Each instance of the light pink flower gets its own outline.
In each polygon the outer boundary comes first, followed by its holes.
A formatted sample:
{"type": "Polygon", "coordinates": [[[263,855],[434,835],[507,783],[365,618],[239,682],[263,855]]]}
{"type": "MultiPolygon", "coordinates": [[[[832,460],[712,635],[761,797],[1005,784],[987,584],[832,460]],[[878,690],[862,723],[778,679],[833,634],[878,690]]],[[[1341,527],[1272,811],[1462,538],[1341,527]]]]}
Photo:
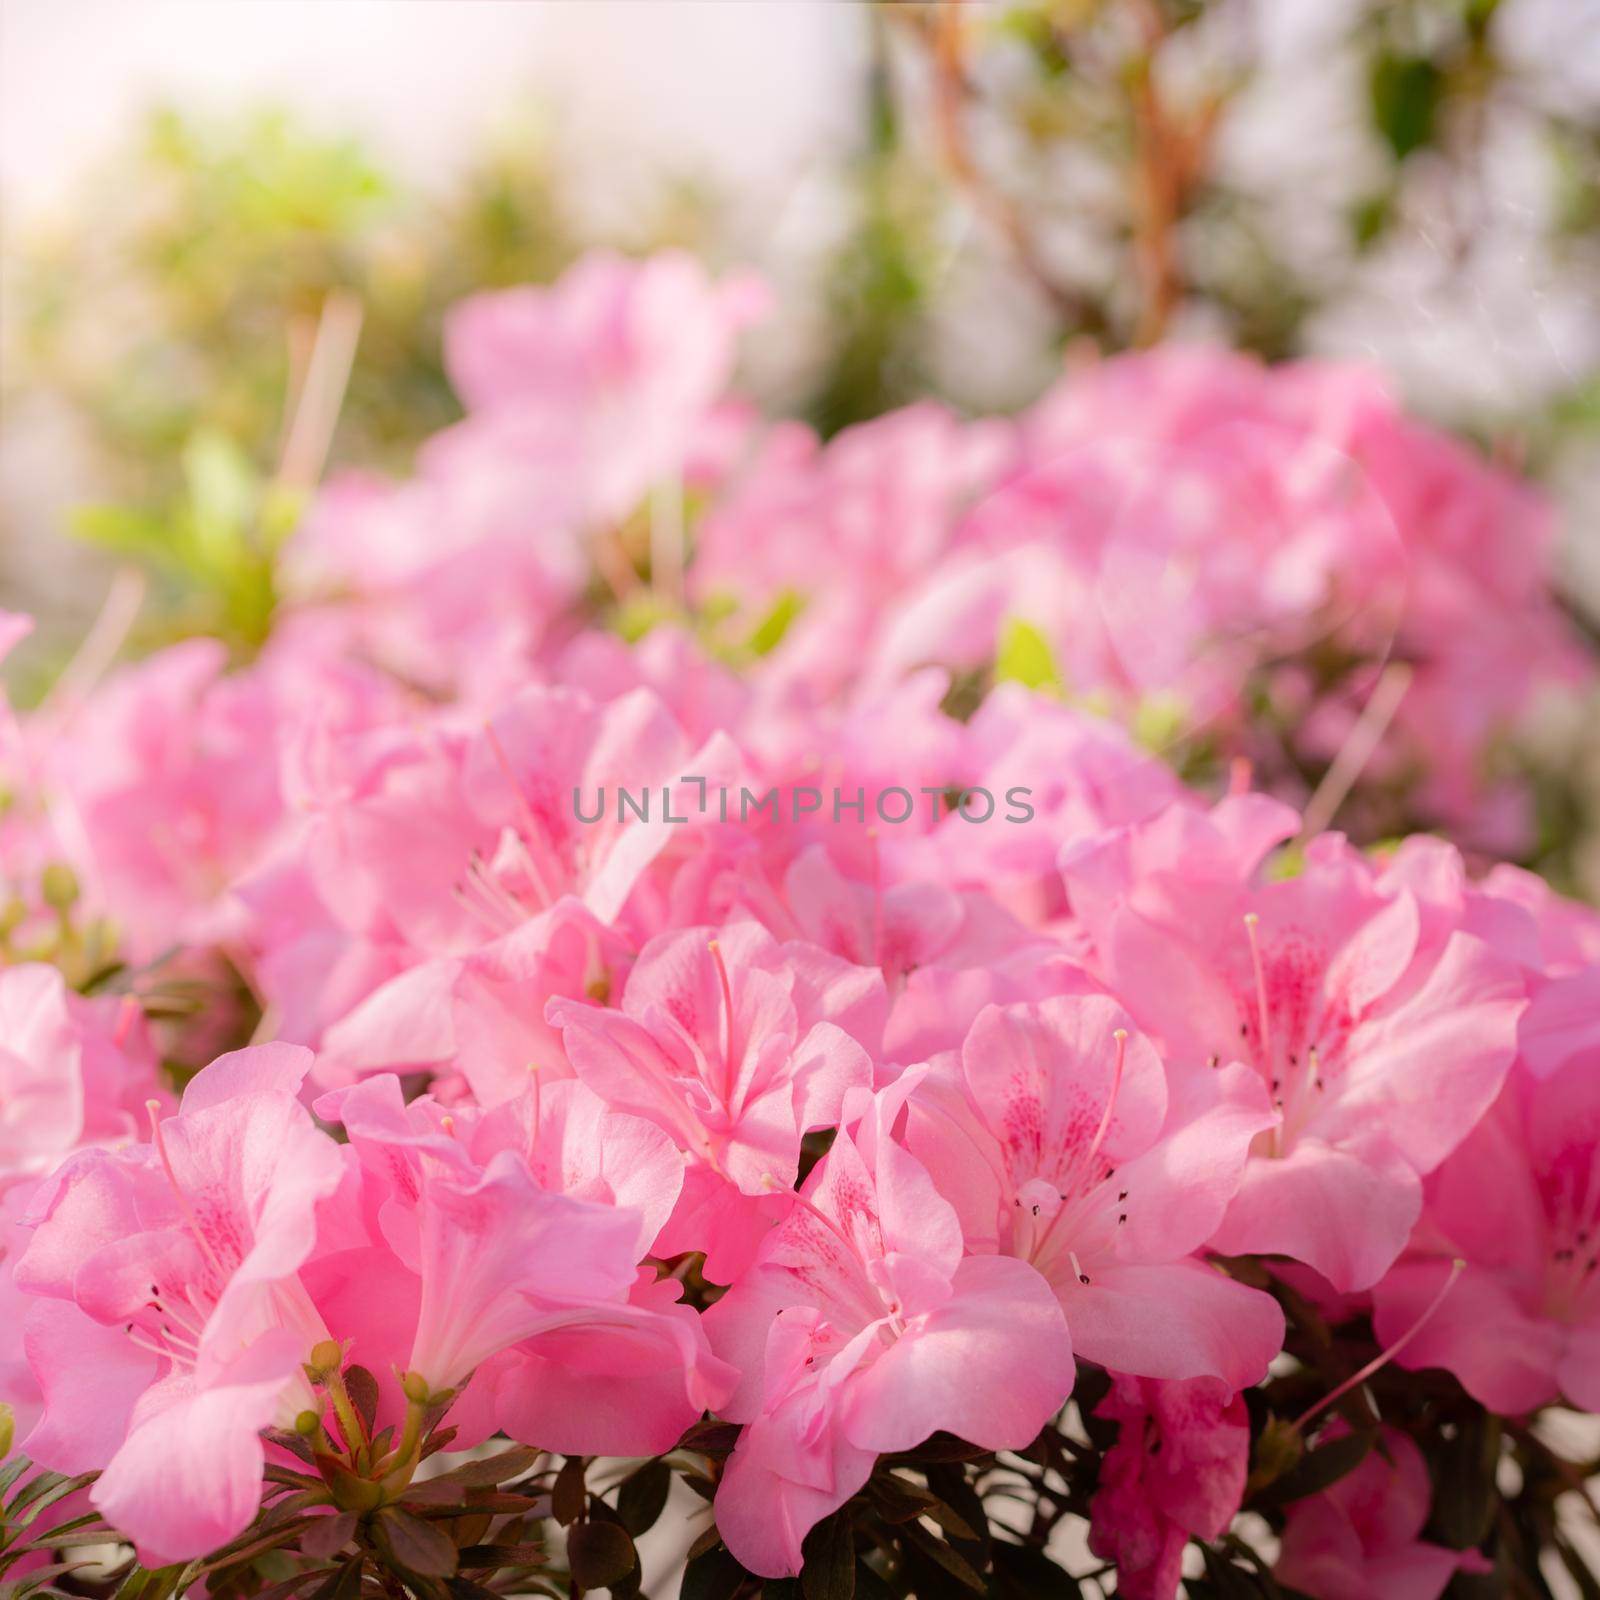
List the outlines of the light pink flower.
{"type": "Polygon", "coordinates": [[[947,1056],[919,1082],[909,1101],[907,1141],[959,1215],[968,1251],[1009,1255],[1030,1262],[1051,1285],[1064,1311],[1074,1353],[1118,1372],[1168,1379],[1216,1377],[1233,1389],[1258,1381],[1283,1342],[1283,1316],[1275,1301],[1222,1275],[1197,1256],[1240,1185],[1252,1138],[1276,1122],[1260,1082],[1242,1065],[1179,1076],[1170,1087],[1154,1049],[1111,999],[1095,996],[989,1008],[978,1015],[957,1059],[947,1056]]]}
{"type": "Polygon", "coordinates": [[[801,1138],[807,1131],[835,1123],[848,1090],[870,1088],[874,1071],[867,1047],[881,1035],[885,1002],[881,977],[805,944],[779,945],[755,922],[666,934],[648,944],[628,979],[620,1011],[565,1001],[553,1001],[548,1015],[561,1030],[568,1058],[581,1079],[613,1106],[658,1124],[689,1157],[682,1198],[658,1245],[663,1255],[703,1249],[708,1276],[727,1283],[745,1269],[765,1231],[787,1211],[786,1193],[798,1177],[801,1138]]]}
{"type": "Polygon", "coordinates": [[[888,1135],[903,1091],[862,1104],[853,1132],[843,1129],[804,1186],[787,1221],[765,1238],[754,1265],[704,1317],[713,1348],[739,1370],[741,1383],[720,1414],[746,1425],[721,1481],[716,1500],[717,1524],[730,1550],[749,1570],[770,1577],[799,1572],[804,1534],[861,1488],[880,1452],[910,1449],[937,1430],[947,1430],[987,1448],[1021,1448],[1065,1401],[1075,1375],[1060,1309],[1043,1278],[1023,1262],[1003,1257],[964,1257],[959,1220],[915,1158],[888,1135]]]}
{"type": "Polygon", "coordinates": [[[300,1367],[326,1330],[297,1276],[315,1246],[317,1204],[337,1189],[345,1167],[338,1147],[316,1127],[296,1097],[310,1063],[309,1051],[269,1044],[218,1059],[191,1081],[177,1114],[161,1123],[154,1145],[79,1152],[42,1186],[33,1203],[33,1235],[14,1272],[17,1287],[37,1299],[27,1315],[26,1350],[44,1397],[43,1416],[23,1447],[43,1465],[70,1473],[102,1468],[92,1499],[112,1524],[130,1536],[151,1565],[204,1554],[243,1530],[260,1504],[264,1427],[286,1425],[313,1399],[300,1367]]]}
{"type": "Polygon", "coordinates": [[[483,294],[454,307],[445,330],[445,361],[452,383],[469,410],[468,428],[484,422],[508,430],[525,451],[547,459],[581,487],[580,510],[590,519],[620,518],[657,479],[681,470],[695,437],[732,376],[736,333],[765,308],[765,292],[751,275],[736,275],[714,285],[690,256],[663,251],[641,263],[598,252],[585,257],[552,288],[519,288],[483,294]]]}
{"type": "Polygon", "coordinates": [[[85,998],[69,990],[57,969],[36,962],[0,969],[0,1192],[27,1176],[38,1176],[83,1143],[109,1143],[130,1137],[143,1122],[145,1102],[154,1095],[164,1099],[155,1054],[138,1004],[131,998],[85,998]]]}
{"type": "Polygon", "coordinates": [[[1160,1044],[1176,1071],[1207,1070],[1242,1055],[1266,1085],[1280,1114],[1280,1126],[1259,1137],[1243,1182],[1212,1242],[1223,1253],[1276,1252],[1305,1261],[1342,1291],[1370,1286],[1402,1250],[1421,1206],[1421,1180],[1467,1135],[1497,1093],[1513,1058],[1524,989],[1514,965],[1464,929],[1424,940],[1418,903],[1408,890],[1385,892],[1375,869],[1336,835],[1311,841],[1298,874],[1272,882],[1263,865],[1273,845],[1295,831],[1295,817],[1259,796],[1226,800],[1208,815],[1183,804],[1062,860],[1074,909],[1091,931],[1097,973],[1160,1044]]]}
{"type": "Polygon", "coordinates": [[[394,1077],[377,1076],[318,1101],[319,1112],[344,1123],[363,1167],[371,1244],[320,1261],[312,1279],[317,1303],[352,1341],[352,1357],[384,1371],[392,1365],[418,1374],[436,1391],[467,1389],[466,1411],[485,1433],[497,1426],[530,1443],[576,1453],[648,1454],[665,1450],[731,1387],[731,1374],[711,1355],[694,1313],[675,1304],[677,1288],[639,1269],[678,1198],[683,1162],[664,1133],[646,1121],[613,1110],[571,1079],[545,1085],[533,1074],[524,1094],[486,1111],[419,1100],[405,1105],[394,1077]],[[607,1404],[590,1407],[596,1384],[608,1391],[607,1404]]]}

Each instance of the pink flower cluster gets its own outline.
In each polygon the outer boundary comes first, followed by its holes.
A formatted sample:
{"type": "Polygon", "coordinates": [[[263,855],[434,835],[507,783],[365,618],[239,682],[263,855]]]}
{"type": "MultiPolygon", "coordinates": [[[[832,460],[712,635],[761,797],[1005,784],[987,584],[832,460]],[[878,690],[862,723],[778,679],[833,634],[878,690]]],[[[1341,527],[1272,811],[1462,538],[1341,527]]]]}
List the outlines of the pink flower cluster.
{"type": "MultiPolygon", "coordinates": [[[[1600,918],[1506,866],[1478,878],[1438,839],[1371,854],[1243,783],[1219,799],[1187,788],[1120,725],[1158,701],[1252,750],[1245,680],[1270,672],[1307,749],[1333,755],[1389,662],[1413,673],[1375,770],[1419,772],[1419,807],[1482,836],[1488,743],[1543,684],[1591,671],[1554,630],[1539,551],[1544,515],[1523,488],[1397,414],[1363,372],[1264,368],[1209,350],[1155,352],[1071,376],[1024,419],[973,424],[921,407],[819,444],[728,399],[736,336],[758,296],[672,258],[586,261],[554,288],[485,296],[456,313],[446,351],[468,417],[428,445],[410,481],[331,486],[292,549],[294,596],[262,657],[232,673],[209,642],[180,645],[31,715],[0,719],[8,909],[0,1002],[0,1384],[43,1467],[100,1473],[92,1499],[151,1563],[204,1555],[249,1525],[282,1433],[322,1426],[321,1351],[369,1369],[404,1451],[417,1405],[446,1406],[459,1446],[496,1435],[571,1455],[656,1455],[707,1414],[741,1427],[714,1500],[725,1544],[755,1574],[796,1573],[806,1532],[863,1488],[878,1459],[945,1431],[991,1451],[1020,1450],[1070,1401],[1080,1360],[1114,1375],[1099,1416],[1121,1424],[1093,1505],[1093,1539],[1130,1597],[1174,1595],[1185,1542],[1225,1532],[1246,1487],[1245,1393],[1281,1353],[1284,1313],[1230,1258],[1289,1258],[1321,1294],[1366,1306],[1405,1366],[1446,1368],[1490,1408],[1518,1415],[1557,1399],[1600,1411],[1600,918]],[[158,1063],[235,1016],[145,1020],[174,971],[192,987],[244,983],[256,1042],[213,1059],[174,1096],[158,1063]],[[995,656],[1018,623],[1047,647],[1054,683],[993,682],[995,656]],[[72,991],[62,979],[88,916],[116,936],[118,959],[72,991]],[[1332,688],[1309,665],[1328,651],[1353,663],[1332,688]],[[41,871],[70,866],[71,891],[41,891],[41,871]]],[[[1420,1538],[1428,1491],[1407,1440],[1295,1514],[1282,1545],[1283,1579],[1310,1595],[1438,1595],[1458,1563],[1420,1538]]]]}

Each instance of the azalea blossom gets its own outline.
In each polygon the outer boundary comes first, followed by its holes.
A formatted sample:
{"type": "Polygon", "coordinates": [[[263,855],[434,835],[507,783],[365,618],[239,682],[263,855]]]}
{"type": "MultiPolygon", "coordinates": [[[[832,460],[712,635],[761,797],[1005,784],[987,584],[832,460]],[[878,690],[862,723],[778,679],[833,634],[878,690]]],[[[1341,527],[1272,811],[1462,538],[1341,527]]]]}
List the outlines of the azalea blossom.
{"type": "Polygon", "coordinates": [[[350,1340],[354,1357],[376,1370],[405,1370],[441,1397],[467,1390],[464,1413],[486,1433],[498,1427],[531,1443],[583,1453],[663,1451],[730,1387],[731,1375],[711,1354],[694,1313],[676,1304],[676,1285],[657,1286],[654,1273],[639,1267],[673,1209],[682,1180],[682,1158],[656,1126],[611,1108],[571,1079],[544,1085],[533,1073],[523,1095],[486,1111],[402,1099],[397,1079],[384,1074],[321,1098],[318,1112],[344,1124],[361,1164],[368,1238],[323,1259],[309,1276],[316,1300],[350,1340]],[[590,1407],[596,1383],[608,1391],[608,1405],[590,1407]]]}
{"type": "Polygon", "coordinates": [[[1213,1377],[1174,1382],[1118,1377],[1095,1414],[1120,1423],[1117,1440],[1106,1454],[1098,1491],[1090,1505],[1090,1547],[1117,1566],[1117,1592],[1136,1600],[1173,1600],[1180,1581],[1183,1551],[1191,1537],[1214,1539],[1227,1529],[1243,1497],[1249,1452],[1249,1426],[1242,1398],[1213,1377]]]}
{"type": "Polygon", "coordinates": [[[70,1158],[32,1199],[30,1242],[14,1268],[15,1286],[34,1299],[25,1321],[26,1353],[43,1392],[43,1415],[24,1445],[38,1463],[69,1474],[100,1468],[92,1501],[153,1565],[206,1553],[247,1527],[260,1502],[264,1457],[261,1429],[287,1426],[314,1401],[301,1367],[328,1331],[297,1276],[316,1245],[316,1207],[338,1188],[345,1169],[340,1150],[313,1122],[296,1097],[311,1064],[310,1052],[288,1045],[266,1045],[217,1059],[189,1084],[176,1115],[163,1119],[152,1104],[152,1142],[120,1149],[89,1148],[70,1158]]]}
{"type": "Polygon", "coordinates": [[[1456,1374],[1468,1392],[1498,1412],[1517,1416],[1561,1395],[1584,1410],[1600,1409],[1600,1074],[1593,1055],[1573,1062],[1543,1082],[1519,1067],[1490,1111],[1451,1157],[1428,1180],[1423,1214],[1406,1254],[1373,1289],[1374,1326],[1380,1340],[1389,1341],[1414,1322],[1450,1276],[1454,1260],[1465,1261],[1460,1277],[1395,1359],[1406,1368],[1444,1367],[1456,1374]]]}
{"type": "Polygon", "coordinates": [[[836,1122],[848,1091],[871,1088],[874,1068],[866,1046],[881,1034],[885,1002],[880,976],[801,943],[780,946],[753,921],[663,935],[645,948],[627,980],[620,1011],[555,1000],[549,1010],[578,1076],[614,1107],[651,1119],[689,1156],[682,1197],[657,1246],[666,1255],[702,1249],[709,1276],[730,1282],[747,1266],[766,1229],[785,1215],[785,1194],[797,1179],[802,1135],[836,1122]]]}
{"type": "Polygon", "coordinates": [[[804,1184],[788,1218],[762,1242],[754,1264],[703,1319],[713,1346],[740,1374],[739,1385],[720,1411],[746,1426],[717,1491],[717,1524],[729,1548],[749,1570],[769,1577],[799,1572],[804,1534],[865,1484],[878,1453],[909,1449],[942,1428],[989,1449],[1018,1448],[1030,1440],[1067,1398],[1075,1375],[1061,1311],[1046,1282],[1025,1262],[998,1256],[964,1256],[959,1218],[918,1161],[889,1135],[906,1084],[866,1102],[804,1184]]]}
{"type": "Polygon", "coordinates": [[[919,1080],[909,1100],[908,1143],[959,1215],[968,1251],[1002,1253],[1028,1262],[1050,1283],[1063,1309],[1073,1352],[1119,1372],[1168,1379],[1215,1377],[1234,1390],[1259,1379],[1282,1343],[1283,1315],[1271,1297],[1233,1282],[1197,1256],[1242,1182],[1251,1140],[1276,1123],[1259,1080],[1240,1064],[1169,1081],[1155,1050],[1109,997],[1089,996],[987,1008],[976,1018],[957,1058],[947,1056],[919,1080]]]}
{"type": "MultiPolygon", "coordinates": [[[[1457,1572],[1482,1573],[1489,1566],[1477,1552],[1450,1550],[1420,1537],[1432,1506],[1432,1486],[1425,1461],[1412,1440],[1394,1428],[1384,1428],[1377,1443],[1355,1468],[1327,1489],[1290,1507],[1274,1574],[1285,1584],[1317,1600],[1435,1600],[1457,1572]]],[[[1345,1424],[1337,1420],[1322,1431],[1327,1443],[1349,1432],[1345,1424]]]]}
{"type": "Polygon", "coordinates": [[[1368,1287],[1403,1249],[1421,1208],[1421,1180],[1461,1142],[1493,1100],[1513,1060],[1524,989],[1514,965],[1464,928],[1424,940],[1418,900],[1405,888],[1386,893],[1374,868],[1337,835],[1311,840],[1299,871],[1273,881],[1263,870],[1270,849],[1296,832],[1295,815],[1262,797],[1223,800],[1210,814],[1182,804],[1062,858],[1073,907],[1091,933],[1096,971],[1182,1070],[1216,1070],[1241,1054],[1270,1092],[1280,1122],[1258,1138],[1242,1184],[1211,1242],[1224,1253],[1272,1252],[1304,1260],[1341,1291],[1368,1287]]]}

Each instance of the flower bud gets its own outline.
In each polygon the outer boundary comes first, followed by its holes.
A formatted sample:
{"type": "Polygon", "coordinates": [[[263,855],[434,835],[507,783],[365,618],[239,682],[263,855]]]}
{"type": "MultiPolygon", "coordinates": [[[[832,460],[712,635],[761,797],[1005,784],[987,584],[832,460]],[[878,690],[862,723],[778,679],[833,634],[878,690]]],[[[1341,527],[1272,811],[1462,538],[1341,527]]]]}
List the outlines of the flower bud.
{"type": "Polygon", "coordinates": [[[76,875],[70,866],[62,862],[52,862],[43,869],[40,882],[41,897],[46,905],[59,913],[67,911],[79,898],[80,886],[76,875]]]}
{"type": "Polygon", "coordinates": [[[343,1362],[343,1349],[338,1340],[326,1339],[316,1344],[311,1351],[308,1364],[321,1375],[331,1375],[339,1372],[343,1362]]]}

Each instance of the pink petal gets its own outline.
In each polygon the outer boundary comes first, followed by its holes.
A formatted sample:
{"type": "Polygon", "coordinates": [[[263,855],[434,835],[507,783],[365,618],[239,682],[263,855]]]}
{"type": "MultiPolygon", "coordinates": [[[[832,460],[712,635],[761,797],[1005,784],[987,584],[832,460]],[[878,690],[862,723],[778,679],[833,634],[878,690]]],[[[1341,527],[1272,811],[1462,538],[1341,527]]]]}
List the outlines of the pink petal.
{"type": "Polygon", "coordinates": [[[1284,1158],[1252,1158],[1241,1187],[1211,1242],[1220,1254],[1282,1253],[1316,1268],[1337,1290],[1347,1292],[1373,1285],[1400,1254],[1422,1209],[1422,1186],[1413,1168],[1394,1151],[1374,1142],[1362,1150],[1336,1149],[1312,1139],[1301,1139],[1284,1158]]]}
{"type": "Polygon", "coordinates": [[[991,1449],[1018,1448],[1030,1441],[1069,1396],[1075,1375],[1071,1339],[1055,1298],[1045,1280],[1027,1264],[1008,1257],[974,1257],[962,1261],[953,1278],[951,1298],[910,1328],[849,1384],[842,1420],[847,1437],[860,1448],[882,1452],[910,1449],[940,1429],[991,1449]]]}
{"type": "Polygon", "coordinates": [[[1233,1392],[1258,1382],[1283,1345],[1284,1316],[1274,1297],[1237,1283],[1216,1269],[1195,1260],[1163,1265],[1099,1265],[1089,1286],[1070,1285],[1061,1296],[1076,1353],[1116,1372],[1163,1379],[1218,1378],[1233,1392]]]}

